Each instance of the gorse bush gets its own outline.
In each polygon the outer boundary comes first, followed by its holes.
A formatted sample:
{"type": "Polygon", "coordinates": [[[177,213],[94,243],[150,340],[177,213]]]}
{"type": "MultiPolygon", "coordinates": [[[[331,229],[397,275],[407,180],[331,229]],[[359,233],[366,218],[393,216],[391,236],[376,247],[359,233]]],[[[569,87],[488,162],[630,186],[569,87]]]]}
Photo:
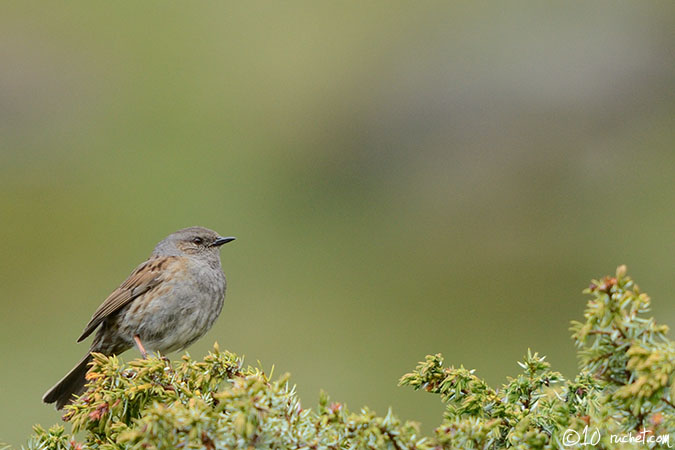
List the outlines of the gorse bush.
{"type": "Polygon", "coordinates": [[[118,358],[96,354],[88,375],[89,391],[67,408],[64,420],[73,427],[70,434],[59,424],[47,430],[37,425],[28,449],[220,449],[246,448],[303,449],[446,449],[665,448],[675,447],[675,374],[675,344],[666,338],[667,328],[647,316],[650,300],[625,273],[622,265],[614,276],[594,281],[585,292],[591,296],[582,322],[573,322],[571,330],[578,349],[581,373],[569,381],[553,370],[543,357],[529,351],[521,363],[522,371],[499,388],[491,388],[471,370],[444,366],[441,354],[428,356],[410,373],[403,376],[399,384],[437,394],[446,407],[444,416],[433,437],[421,437],[417,424],[398,420],[390,410],[384,418],[365,408],[356,413],[322,395],[317,409],[304,409],[286,375],[274,380],[258,368],[244,366],[241,359],[232,353],[220,351],[217,346],[200,362],[185,356],[175,363],[158,356],[122,364],[118,358]]]}

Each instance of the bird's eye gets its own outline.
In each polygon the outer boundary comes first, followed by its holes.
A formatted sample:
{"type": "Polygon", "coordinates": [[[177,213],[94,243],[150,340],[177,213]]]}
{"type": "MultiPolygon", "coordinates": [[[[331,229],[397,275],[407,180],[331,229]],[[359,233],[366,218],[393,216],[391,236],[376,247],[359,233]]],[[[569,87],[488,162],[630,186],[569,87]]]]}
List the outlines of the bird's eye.
{"type": "Polygon", "coordinates": [[[203,243],[203,239],[199,237],[196,237],[192,239],[192,242],[197,245],[201,245],[203,243]]]}

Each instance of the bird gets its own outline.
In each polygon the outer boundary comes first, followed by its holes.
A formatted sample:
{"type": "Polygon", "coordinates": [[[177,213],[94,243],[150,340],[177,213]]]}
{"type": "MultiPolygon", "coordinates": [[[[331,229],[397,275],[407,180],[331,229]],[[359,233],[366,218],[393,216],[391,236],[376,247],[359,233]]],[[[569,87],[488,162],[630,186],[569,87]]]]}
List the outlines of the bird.
{"type": "Polygon", "coordinates": [[[203,227],[195,226],[179,230],[169,235],[157,244],[149,258],[138,266],[121,285],[110,294],[96,310],[76,342],[80,342],[96,331],[94,338],[86,355],[55,385],[45,393],[42,399],[47,404],[54,403],[58,411],[85,391],[86,375],[94,352],[110,355],[116,355],[136,346],[145,359],[149,351],[167,353],[184,349],[204,335],[211,327],[222,310],[226,287],[226,279],[222,269],[219,249],[223,245],[236,239],[232,237],[223,237],[214,231],[203,227]]]}

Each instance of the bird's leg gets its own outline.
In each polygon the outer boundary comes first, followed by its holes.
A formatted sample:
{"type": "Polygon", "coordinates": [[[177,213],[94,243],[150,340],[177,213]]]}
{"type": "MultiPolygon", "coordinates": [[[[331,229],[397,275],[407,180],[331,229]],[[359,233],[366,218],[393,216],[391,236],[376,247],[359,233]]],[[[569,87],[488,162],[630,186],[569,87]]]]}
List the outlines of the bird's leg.
{"type": "Polygon", "coordinates": [[[134,337],[133,338],[136,344],[144,359],[147,359],[147,353],[140,339],[139,335],[134,335],[134,337]]]}

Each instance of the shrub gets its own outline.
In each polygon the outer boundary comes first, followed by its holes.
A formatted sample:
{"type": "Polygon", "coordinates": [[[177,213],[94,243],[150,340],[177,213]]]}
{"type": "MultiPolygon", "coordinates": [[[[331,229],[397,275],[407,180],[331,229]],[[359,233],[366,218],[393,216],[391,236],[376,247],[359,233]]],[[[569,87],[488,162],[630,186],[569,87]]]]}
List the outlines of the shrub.
{"type": "Polygon", "coordinates": [[[675,429],[675,344],[666,337],[667,327],[646,316],[651,301],[626,274],[622,265],[613,276],[594,281],[585,292],[591,296],[584,314],[585,322],[572,322],[572,337],[578,348],[580,373],[568,381],[537,354],[529,351],[520,364],[522,371],[499,388],[490,387],[471,370],[444,366],[441,354],[431,355],[401,379],[399,384],[437,394],[446,407],[444,416],[433,437],[421,437],[417,424],[398,420],[390,410],[383,418],[366,408],[354,413],[322,394],[317,410],[303,409],[287,375],[273,380],[260,369],[244,366],[239,356],[219,350],[218,345],[200,362],[186,356],[173,363],[160,356],[123,363],[116,357],[96,354],[88,375],[89,390],[66,409],[64,420],[72,425],[70,434],[59,424],[47,430],[37,425],[28,449],[228,449],[233,448],[316,449],[483,449],[580,448],[587,442],[590,448],[669,448],[675,429]]]}

